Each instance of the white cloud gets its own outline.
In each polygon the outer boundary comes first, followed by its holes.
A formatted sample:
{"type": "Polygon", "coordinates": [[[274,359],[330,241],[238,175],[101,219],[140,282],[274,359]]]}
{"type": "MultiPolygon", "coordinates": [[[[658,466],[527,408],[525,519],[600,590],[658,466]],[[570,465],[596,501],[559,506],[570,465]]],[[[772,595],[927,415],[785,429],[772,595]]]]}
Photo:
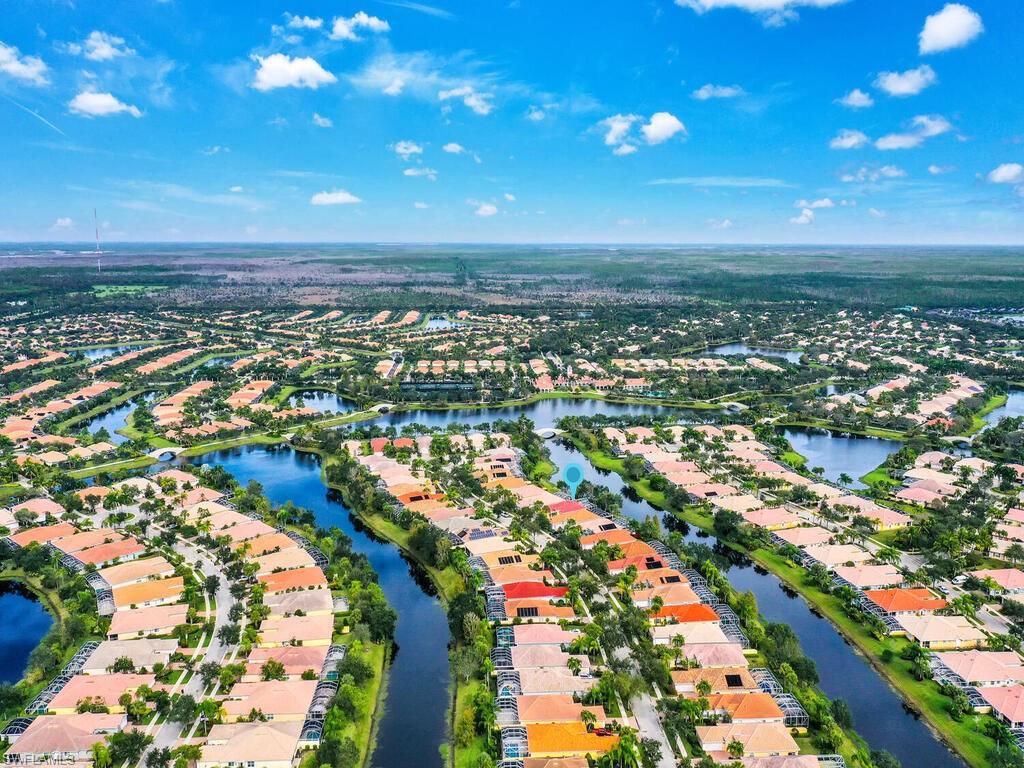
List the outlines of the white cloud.
{"type": "Polygon", "coordinates": [[[311,204],[317,206],[354,204],[361,203],[361,199],[345,190],[340,189],[329,191],[322,191],[313,195],[310,200],[311,204]]]}
{"type": "Polygon", "coordinates": [[[617,114],[600,121],[599,125],[606,127],[604,138],[604,143],[608,146],[615,146],[622,143],[626,138],[633,124],[642,119],[640,116],[631,114],[627,115],[617,114]]]}
{"type": "Polygon", "coordinates": [[[794,204],[796,208],[810,209],[835,208],[835,203],[829,198],[827,197],[811,201],[803,199],[799,200],[794,204]]]}
{"type": "Polygon", "coordinates": [[[869,215],[877,219],[881,219],[886,218],[887,214],[885,211],[873,207],[868,209],[869,215]]]}
{"type": "Polygon", "coordinates": [[[533,122],[538,122],[542,121],[546,118],[546,114],[544,110],[536,106],[530,106],[526,114],[527,119],[533,122]]]}
{"type": "Polygon", "coordinates": [[[244,190],[242,186],[238,185],[233,185],[235,186],[230,187],[229,191],[232,193],[242,193],[244,190]]]}
{"type": "Polygon", "coordinates": [[[0,41],[0,72],[21,82],[37,86],[47,85],[49,81],[47,76],[48,68],[44,61],[39,57],[26,55],[22,56],[18,48],[14,46],[10,46],[0,41]]]}
{"type": "Polygon", "coordinates": [[[222,145],[213,145],[200,150],[201,154],[208,156],[212,156],[223,153],[230,153],[230,148],[222,145]]]}
{"type": "Polygon", "coordinates": [[[388,22],[377,17],[371,16],[363,11],[359,11],[351,17],[337,17],[333,19],[331,31],[328,36],[334,40],[358,41],[362,39],[356,33],[359,29],[364,29],[373,33],[382,33],[391,30],[388,22]]]}
{"type": "Polygon", "coordinates": [[[437,174],[436,170],[428,167],[418,166],[416,167],[407,168],[403,170],[403,175],[407,177],[423,177],[427,178],[431,181],[437,181],[437,174]]]}
{"type": "Polygon", "coordinates": [[[733,222],[728,218],[717,219],[713,218],[707,220],[706,223],[711,229],[718,230],[726,230],[733,227],[733,222]]]}
{"type": "Polygon", "coordinates": [[[72,113],[88,117],[110,116],[126,112],[136,118],[141,117],[142,113],[136,106],[124,103],[111,94],[92,91],[81,91],[67,104],[72,113]]]}
{"type": "Polygon", "coordinates": [[[652,115],[648,123],[644,124],[641,130],[648,144],[660,144],[678,134],[685,136],[687,132],[684,124],[672,114],[667,112],[659,112],[652,115]]]}
{"type": "Polygon", "coordinates": [[[902,72],[881,72],[874,82],[875,87],[894,97],[905,97],[915,95],[937,82],[937,75],[929,65],[925,64],[916,68],[902,72]]]}
{"type": "Polygon", "coordinates": [[[318,127],[325,128],[333,127],[333,122],[330,118],[322,116],[318,113],[314,111],[312,118],[312,123],[318,127]]]}
{"type": "Polygon", "coordinates": [[[717,9],[728,8],[742,9],[758,15],[765,26],[776,27],[798,18],[797,8],[826,8],[844,3],[847,0],[676,0],[677,5],[702,13],[717,9]]]}
{"type": "Polygon", "coordinates": [[[829,143],[830,148],[840,150],[856,149],[865,146],[869,141],[868,136],[861,131],[849,129],[842,129],[829,143]]]}
{"type": "Polygon", "coordinates": [[[74,224],[73,220],[69,217],[58,217],[51,228],[56,229],[67,229],[72,228],[74,224]]]}
{"type": "Polygon", "coordinates": [[[134,55],[135,51],[126,46],[123,38],[100,31],[94,29],[81,44],[73,43],[67,46],[68,52],[77,55],[82,55],[86,58],[93,61],[108,61],[120,57],[134,55]]]}
{"type": "Polygon", "coordinates": [[[636,152],[637,148],[634,144],[624,143],[617,146],[613,151],[614,156],[625,156],[630,155],[636,152]]]}
{"type": "Polygon", "coordinates": [[[869,94],[859,89],[855,88],[836,101],[842,105],[852,109],[857,109],[868,108],[874,105],[874,101],[869,94]]]}
{"type": "Polygon", "coordinates": [[[738,97],[744,94],[744,90],[739,85],[717,85],[709,83],[697,89],[691,94],[693,98],[702,101],[712,99],[726,99],[738,97]]]}
{"type": "Polygon", "coordinates": [[[1012,184],[1024,182],[1024,165],[1017,163],[1003,163],[989,173],[987,177],[990,182],[1002,184],[1012,184]]]}
{"type": "Polygon", "coordinates": [[[491,100],[494,94],[477,92],[472,86],[466,85],[450,89],[440,90],[437,95],[441,102],[454,99],[460,100],[475,113],[481,115],[487,115],[494,109],[491,100]]]}
{"type": "Polygon", "coordinates": [[[465,148],[461,145],[455,142],[450,142],[445,144],[442,148],[444,152],[451,154],[462,154],[466,152],[465,148]]]}
{"type": "Polygon", "coordinates": [[[422,155],[423,151],[423,147],[415,142],[410,140],[402,140],[397,142],[391,147],[396,154],[404,160],[407,160],[414,155],[422,155]]]}
{"type": "Polygon", "coordinates": [[[783,188],[794,186],[782,180],[768,177],[700,176],[702,177],[683,177],[661,178],[652,180],[646,183],[651,186],[672,185],[679,185],[708,188],[783,188]]]}
{"type": "Polygon", "coordinates": [[[424,202],[417,201],[412,204],[414,208],[423,210],[425,209],[429,209],[430,205],[424,202]]]}
{"type": "Polygon", "coordinates": [[[927,17],[919,37],[919,53],[923,55],[965,46],[983,32],[984,28],[980,15],[967,6],[959,3],[947,3],[942,10],[927,17]]]}
{"type": "Polygon", "coordinates": [[[265,57],[253,54],[252,59],[259,64],[251,87],[263,92],[285,87],[291,87],[317,89],[322,85],[335,83],[337,79],[333,74],[327,71],[312,57],[293,57],[280,53],[275,53],[265,57]]]}
{"type": "Polygon", "coordinates": [[[944,134],[952,130],[953,126],[942,115],[920,115],[914,117],[911,122],[911,130],[906,132],[889,134],[878,139],[875,143],[876,148],[883,150],[894,150],[915,148],[921,145],[925,139],[944,134]]]}
{"type": "Polygon", "coordinates": [[[940,175],[944,174],[949,173],[955,170],[955,166],[941,166],[936,164],[932,164],[928,166],[928,172],[932,175],[940,175]]]}
{"type": "Polygon", "coordinates": [[[497,207],[493,204],[472,199],[468,199],[466,204],[475,207],[474,214],[479,217],[491,217],[498,213],[497,207]]]}
{"type": "Polygon", "coordinates": [[[873,183],[885,179],[893,179],[906,177],[907,172],[897,166],[891,165],[885,165],[878,168],[869,168],[865,166],[860,167],[856,172],[844,174],[840,177],[842,182],[846,183],[865,182],[869,182],[873,183]]]}
{"type": "Polygon", "coordinates": [[[509,202],[515,202],[517,197],[513,194],[509,193],[504,193],[504,199],[509,202]]]}
{"type": "Polygon", "coordinates": [[[322,27],[323,23],[323,19],[318,17],[299,16],[286,13],[285,16],[288,20],[288,27],[295,29],[318,29],[322,27]]]}
{"type": "Polygon", "coordinates": [[[401,94],[405,86],[405,82],[401,77],[396,77],[387,85],[382,89],[382,93],[391,96],[396,96],[401,94]]]}
{"type": "Polygon", "coordinates": [[[799,215],[790,218],[788,222],[798,225],[809,225],[813,223],[815,218],[814,211],[809,208],[804,208],[799,215]]]}

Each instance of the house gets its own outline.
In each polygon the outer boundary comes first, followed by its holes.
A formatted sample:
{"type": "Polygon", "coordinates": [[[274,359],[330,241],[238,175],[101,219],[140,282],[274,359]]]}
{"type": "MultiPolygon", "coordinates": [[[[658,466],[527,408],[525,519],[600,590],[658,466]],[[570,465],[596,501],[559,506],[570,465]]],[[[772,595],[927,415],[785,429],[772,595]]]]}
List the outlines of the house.
{"type": "Polygon", "coordinates": [[[548,695],[518,696],[516,700],[519,722],[523,724],[542,723],[575,722],[580,721],[583,711],[588,711],[595,715],[597,724],[603,723],[606,719],[606,714],[604,708],[600,706],[585,706],[575,701],[572,696],[561,694],[550,694],[548,695]]]}
{"type": "Polygon", "coordinates": [[[585,693],[596,685],[596,679],[592,677],[575,676],[566,668],[531,668],[519,671],[521,691],[522,695],[561,694],[575,695],[585,693]]]}
{"type": "Polygon", "coordinates": [[[141,607],[141,608],[168,604],[178,601],[181,597],[184,589],[184,581],[182,577],[167,578],[141,582],[114,588],[112,594],[116,610],[121,611],[141,607]]]}
{"type": "Polygon", "coordinates": [[[567,630],[555,625],[547,625],[537,624],[531,625],[521,624],[512,626],[515,645],[520,646],[536,644],[552,644],[567,645],[580,636],[580,632],[567,630]]]}
{"type": "Polygon", "coordinates": [[[53,761],[72,763],[91,763],[91,749],[94,744],[104,741],[106,735],[121,731],[126,725],[126,717],[121,714],[102,714],[86,713],[62,716],[46,715],[33,719],[25,730],[6,751],[5,758],[8,763],[20,765],[38,765],[53,761]]]}
{"type": "Polygon", "coordinates": [[[938,650],[970,649],[978,647],[985,642],[985,635],[961,616],[942,616],[927,614],[901,616],[898,620],[909,636],[923,647],[938,650]]]}
{"type": "Polygon", "coordinates": [[[897,586],[903,583],[904,577],[900,571],[891,565],[861,565],[857,566],[839,566],[834,569],[835,576],[844,580],[859,589],[871,589],[897,586]]]}
{"type": "Polygon", "coordinates": [[[184,604],[170,604],[115,612],[111,619],[111,623],[107,636],[107,640],[126,640],[139,638],[149,635],[170,635],[177,626],[187,623],[188,606],[184,604]]]}
{"type": "Polygon", "coordinates": [[[246,669],[242,682],[255,682],[261,680],[263,667],[268,661],[274,661],[283,665],[285,674],[288,679],[301,679],[304,673],[312,672],[318,678],[327,658],[329,647],[324,645],[318,646],[286,646],[255,648],[251,651],[246,662],[246,669]]]}
{"type": "Polygon", "coordinates": [[[775,532],[775,536],[785,542],[799,548],[804,548],[824,544],[830,541],[834,533],[818,526],[806,526],[804,527],[791,528],[775,532]]]}
{"type": "Polygon", "coordinates": [[[801,524],[801,518],[782,507],[772,507],[768,508],[754,509],[741,512],[741,515],[747,523],[771,531],[777,531],[795,528],[801,524]]]}
{"type": "Polygon", "coordinates": [[[600,755],[612,749],[619,741],[618,736],[612,735],[601,736],[591,731],[580,721],[566,723],[535,723],[526,725],[528,753],[533,757],[560,757],[583,756],[590,754],[600,755]]]}
{"type": "Polygon", "coordinates": [[[960,677],[968,684],[977,688],[1007,686],[1024,683],[1024,662],[1015,652],[1009,651],[1000,652],[990,651],[971,650],[960,652],[947,652],[935,654],[935,658],[953,673],[960,677]]]}
{"type": "Polygon", "coordinates": [[[270,721],[281,722],[295,721],[300,724],[304,721],[318,683],[315,679],[278,681],[240,682],[235,685],[222,703],[225,713],[225,722],[232,723],[247,716],[255,709],[270,721]]]}
{"type": "Polygon", "coordinates": [[[780,755],[798,755],[799,747],[785,726],[779,723],[729,723],[711,726],[700,726],[696,728],[698,738],[704,750],[710,753],[713,758],[726,754],[727,746],[735,740],[744,746],[743,755],[751,757],[768,757],[780,755]]]}
{"type": "Polygon", "coordinates": [[[727,718],[733,723],[783,723],[784,719],[783,713],[773,697],[769,694],[757,690],[757,692],[732,692],[712,694],[708,697],[708,707],[705,712],[705,716],[714,715],[727,718]]]}
{"type": "Polygon", "coordinates": [[[698,684],[703,681],[707,682],[710,687],[710,694],[735,693],[753,693],[761,690],[746,666],[737,666],[733,667],[705,668],[695,668],[670,671],[676,693],[688,697],[696,695],[698,684]]]}
{"type": "Polygon", "coordinates": [[[133,694],[142,685],[154,687],[155,679],[153,675],[148,675],[129,673],[112,673],[104,675],[75,675],[54,697],[48,705],[48,711],[58,715],[67,715],[76,713],[79,703],[87,699],[106,706],[111,713],[118,714],[124,713],[124,708],[118,700],[125,693],[133,694]]]}
{"type": "Polygon", "coordinates": [[[161,556],[150,557],[100,569],[97,574],[112,588],[117,588],[143,582],[153,578],[160,579],[169,577],[174,574],[174,567],[161,556]]]}
{"type": "Polygon", "coordinates": [[[1017,685],[978,689],[979,693],[991,707],[993,715],[1003,722],[1011,729],[1024,728],[1024,685],[1017,685]]]}
{"type": "Polygon", "coordinates": [[[314,616],[292,616],[282,617],[272,616],[261,623],[259,634],[259,647],[271,647],[292,644],[310,645],[314,646],[329,645],[333,636],[334,622],[332,615],[316,615],[314,616]]]}
{"type": "Polygon", "coordinates": [[[88,675],[106,675],[117,660],[125,658],[130,659],[136,671],[147,670],[152,671],[154,665],[160,663],[166,665],[178,648],[178,641],[173,639],[137,639],[133,640],[103,640],[84,663],[81,673],[88,675]]]}
{"type": "Polygon", "coordinates": [[[871,559],[871,553],[855,545],[849,544],[824,544],[811,546],[805,549],[806,554],[830,570],[846,565],[852,565],[864,563],[871,559]]]}
{"type": "Polygon", "coordinates": [[[1018,595],[1024,593],[1024,571],[1013,568],[989,569],[973,571],[968,575],[984,582],[990,579],[995,583],[996,588],[990,590],[990,593],[1000,593],[1008,595],[1018,595]]]}
{"type": "Polygon", "coordinates": [[[202,748],[202,755],[196,762],[196,768],[215,768],[222,765],[231,768],[291,768],[296,755],[302,730],[302,722],[273,720],[269,722],[219,724],[213,726],[202,748]]]}
{"type": "Polygon", "coordinates": [[[888,615],[895,616],[929,613],[947,607],[947,601],[937,597],[928,589],[916,588],[912,589],[896,589],[868,590],[864,592],[864,596],[888,615]]]}

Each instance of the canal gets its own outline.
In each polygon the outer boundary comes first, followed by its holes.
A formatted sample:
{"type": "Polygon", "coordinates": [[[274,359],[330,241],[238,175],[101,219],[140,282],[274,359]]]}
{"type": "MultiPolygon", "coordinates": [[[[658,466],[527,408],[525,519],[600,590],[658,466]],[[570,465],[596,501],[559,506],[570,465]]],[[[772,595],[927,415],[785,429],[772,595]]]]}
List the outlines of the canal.
{"type": "Polygon", "coordinates": [[[129,439],[116,431],[126,427],[128,415],[141,405],[151,403],[155,397],[155,393],[146,393],[97,415],[79,424],[76,429],[83,428],[93,435],[105,428],[109,436],[109,442],[119,445],[125,442],[129,439]]]}
{"type": "Polygon", "coordinates": [[[51,628],[53,622],[52,617],[35,595],[21,584],[13,581],[0,581],[0,626],[5,628],[0,634],[0,683],[15,683],[23,677],[31,653],[51,628]]]}
{"type": "MultiPolygon", "coordinates": [[[[806,655],[815,662],[820,679],[819,688],[832,699],[840,698],[846,700],[853,716],[853,726],[873,749],[886,749],[899,759],[904,768],[963,768],[964,763],[941,743],[922,721],[904,709],[901,698],[827,620],[813,613],[807,603],[795,593],[783,589],[778,579],[746,558],[731,552],[725,574],[735,589],[754,593],[761,613],[768,621],[789,625],[797,636],[806,655]]],[[[640,497],[617,474],[596,468],[573,446],[549,441],[551,460],[559,469],[572,462],[583,468],[585,480],[605,486],[623,496],[623,514],[638,521],[653,515],[663,520],[663,514],[640,497]]],[[[691,527],[683,536],[687,541],[699,543],[715,548],[719,541],[713,536],[691,527]]]]}
{"type": "Polygon", "coordinates": [[[449,699],[448,627],[445,612],[428,578],[393,545],[373,535],[351,513],[338,494],[326,488],[321,480],[319,457],[285,448],[250,446],[206,454],[190,460],[194,463],[222,467],[244,486],[251,480],[259,481],[272,504],[281,505],[288,501],[313,512],[319,527],[337,526],[352,539],[354,550],[366,555],[379,577],[379,583],[398,616],[395,639],[398,649],[391,666],[384,714],[379,723],[375,749],[370,764],[373,768],[442,767],[439,748],[446,738],[446,716],[449,699]]]}

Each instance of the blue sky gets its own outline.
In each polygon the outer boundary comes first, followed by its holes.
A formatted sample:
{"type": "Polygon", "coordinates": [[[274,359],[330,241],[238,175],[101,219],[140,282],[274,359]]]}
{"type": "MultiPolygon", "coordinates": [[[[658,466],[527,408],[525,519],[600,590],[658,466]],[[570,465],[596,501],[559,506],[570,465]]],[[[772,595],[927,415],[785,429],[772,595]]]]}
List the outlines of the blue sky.
{"type": "Polygon", "coordinates": [[[696,243],[1021,243],[1024,239],[1024,6],[1016,0],[591,0],[250,2],[25,0],[6,4],[0,34],[0,141],[3,145],[0,240],[84,240],[92,238],[92,209],[97,207],[104,241],[402,241],[696,243]]]}

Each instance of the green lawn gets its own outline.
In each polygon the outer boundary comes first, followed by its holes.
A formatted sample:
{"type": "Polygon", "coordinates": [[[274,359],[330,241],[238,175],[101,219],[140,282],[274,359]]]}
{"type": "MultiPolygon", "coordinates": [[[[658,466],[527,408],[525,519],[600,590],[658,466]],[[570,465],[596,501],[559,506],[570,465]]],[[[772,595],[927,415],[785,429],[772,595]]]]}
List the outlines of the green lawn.
{"type": "MultiPolygon", "coordinates": [[[[454,768],[476,768],[479,758],[484,754],[488,754],[483,736],[477,734],[469,745],[461,747],[454,744],[454,768]]],[[[454,713],[456,717],[477,692],[488,684],[483,681],[474,679],[463,685],[457,685],[454,713]]]]}
{"type": "Polygon", "coordinates": [[[95,284],[92,289],[97,298],[108,298],[133,295],[167,290],[169,286],[157,284],[150,285],[116,284],[95,284]]]}
{"type": "MultiPolygon", "coordinates": [[[[374,677],[365,684],[368,705],[355,722],[347,725],[342,735],[352,739],[359,746],[360,756],[359,765],[366,765],[374,743],[378,711],[381,707],[385,676],[385,667],[390,654],[386,647],[378,643],[368,643],[363,646],[366,653],[366,659],[374,671],[374,677]]],[[[345,644],[351,644],[351,637],[347,636],[349,641],[345,644]]]]}

